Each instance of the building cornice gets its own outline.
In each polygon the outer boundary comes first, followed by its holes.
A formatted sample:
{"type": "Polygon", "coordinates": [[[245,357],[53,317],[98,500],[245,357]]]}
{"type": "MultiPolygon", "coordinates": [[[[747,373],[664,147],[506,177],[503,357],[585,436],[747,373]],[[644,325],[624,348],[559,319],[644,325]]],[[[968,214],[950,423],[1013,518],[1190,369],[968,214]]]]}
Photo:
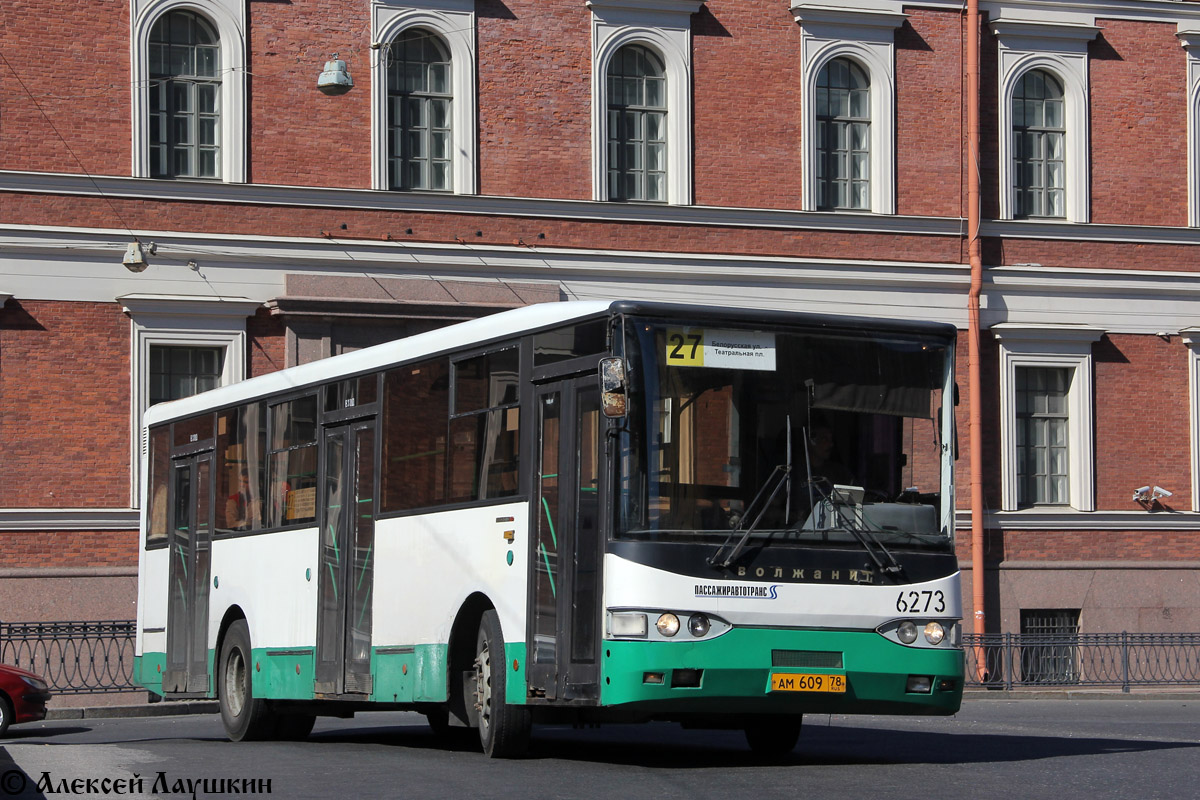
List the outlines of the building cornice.
{"type": "Polygon", "coordinates": [[[106,531],[137,530],[139,526],[139,512],[133,509],[74,509],[52,508],[40,509],[18,508],[0,509],[0,533],[8,531],[106,531]]]}
{"type": "MultiPolygon", "coordinates": [[[[800,210],[686,205],[679,206],[473,195],[425,194],[373,190],[248,184],[230,184],[25,172],[0,170],[0,192],[133,199],[145,201],[201,203],[508,217],[599,222],[848,232],[873,234],[953,237],[964,236],[965,222],[962,218],[849,213],[809,212],[800,210]]],[[[1200,245],[1200,228],[1185,227],[1053,222],[1037,220],[990,220],[981,224],[981,235],[986,238],[1169,245],[1200,245]]],[[[0,236],[6,228],[37,230],[38,226],[0,226],[0,236]]]]}
{"type": "MultiPolygon", "coordinates": [[[[992,512],[985,514],[984,529],[1006,531],[1139,531],[1200,531],[1200,513],[1185,512],[1111,511],[1080,512],[1076,511],[1045,511],[1029,509],[1011,512],[992,512]]],[[[969,530],[971,525],[971,515],[969,510],[959,509],[956,513],[956,530],[969,530]]]]}

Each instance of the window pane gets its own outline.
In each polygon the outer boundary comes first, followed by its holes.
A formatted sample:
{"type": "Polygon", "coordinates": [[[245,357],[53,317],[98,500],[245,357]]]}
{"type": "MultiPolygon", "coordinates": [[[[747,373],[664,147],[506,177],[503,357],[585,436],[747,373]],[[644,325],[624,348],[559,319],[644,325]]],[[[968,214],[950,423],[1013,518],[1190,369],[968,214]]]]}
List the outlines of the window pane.
{"type": "Polygon", "coordinates": [[[388,83],[389,107],[388,156],[392,172],[391,189],[449,190],[450,163],[434,164],[433,159],[449,160],[452,139],[451,100],[445,97],[451,92],[451,64],[448,49],[438,36],[427,30],[409,29],[396,38],[389,49],[388,83]],[[433,140],[429,139],[431,127],[440,131],[433,140]]]}
{"type": "Polygon", "coordinates": [[[629,45],[618,51],[610,63],[607,76],[609,90],[608,111],[609,194],[613,200],[665,200],[666,138],[665,104],[667,87],[661,62],[650,49],[637,45],[629,45]]]}
{"type": "Polygon", "coordinates": [[[170,11],[157,21],[152,29],[149,45],[152,110],[160,116],[149,121],[150,141],[157,147],[151,152],[152,174],[157,177],[179,177],[216,176],[219,159],[219,143],[214,132],[219,129],[220,63],[219,41],[215,28],[194,11],[170,11]],[[212,117],[208,128],[198,131],[192,116],[198,109],[212,117]],[[198,157],[192,149],[200,135],[211,151],[198,157]]]}
{"type": "Polygon", "coordinates": [[[153,345],[150,349],[150,404],[187,397],[218,385],[224,356],[224,348],[197,348],[153,345]]]}
{"type": "Polygon", "coordinates": [[[384,466],[381,511],[405,510],[435,505],[444,500],[449,402],[449,365],[445,358],[395,369],[385,375],[384,408],[384,466]]]}

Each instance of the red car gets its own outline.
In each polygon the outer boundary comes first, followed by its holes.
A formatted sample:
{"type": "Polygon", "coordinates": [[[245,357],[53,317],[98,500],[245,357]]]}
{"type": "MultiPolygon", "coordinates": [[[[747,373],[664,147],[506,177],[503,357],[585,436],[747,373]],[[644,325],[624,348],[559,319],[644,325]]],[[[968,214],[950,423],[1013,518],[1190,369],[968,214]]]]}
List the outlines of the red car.
{"type": "Polygon", "coordinates": [[[46,704],[51,696],[46,681],[34,673],[12,666],[0,664],[0,737],[4,736],[9,725],[43,720],[46,715],[46,704]]]}

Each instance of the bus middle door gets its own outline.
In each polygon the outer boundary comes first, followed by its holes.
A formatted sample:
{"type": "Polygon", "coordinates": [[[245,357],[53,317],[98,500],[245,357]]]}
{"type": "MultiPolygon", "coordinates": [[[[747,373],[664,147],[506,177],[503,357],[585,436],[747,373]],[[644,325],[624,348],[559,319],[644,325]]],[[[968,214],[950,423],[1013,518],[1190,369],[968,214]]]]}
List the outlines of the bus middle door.
{"type": "Polygon", "coordinates": [[[528,683],[533,696],[593,705],[599,698],[597,655],[600,617],[600,539],[602,432],[598,389],[595,374],[541,385],[535,390],[535,416],[537,427],[537,470],[533,485],[534,519],[530,558],[532,573],[527,640],[528,683]]]}
{"type": "Polygon", "coordinates": [[[163,679],[163,690],[167,693],[204,695],[209,690],[208,657],[208,590],[210,578],[212,526],[212,452],[174,459],[172,466],[171,519],[169,538],[169,580],[167,642],[167,661],[163,679]]]}
{"type": "Polygon", "coordinates": [[[320,514],[317,641],[314,689],[318,695],[370,694],[372,690],[371,657],[375,499],[375,421],[369,419],[325,428],[323,435],[323,503],[320,514]]]}

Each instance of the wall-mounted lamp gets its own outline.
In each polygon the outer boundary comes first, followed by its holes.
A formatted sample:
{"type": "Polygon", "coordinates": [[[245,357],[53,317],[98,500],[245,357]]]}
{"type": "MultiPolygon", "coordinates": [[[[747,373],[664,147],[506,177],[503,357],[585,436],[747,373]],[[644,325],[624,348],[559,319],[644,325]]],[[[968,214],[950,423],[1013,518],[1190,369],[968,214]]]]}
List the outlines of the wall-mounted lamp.
{"type": "Polygon", "coordinates": [[[148,265],[146,258],[146,254],[152,255],[156,254],[156,244],[152,242],[144,246],[139,241],[135,240],[128,245],[122,262],[123,266],[131,272],[136,274],[144,271],[148,265]]]}
{"type": "Polygon", "coordinates": [[[326,62],[323,70],[318,79],[317,88],[324,94],[333,96],[345,94],[354,86],[353,81],[348,71],[346,62],[337,58],[338,54],[334,53],[331,60],[326,62]]]}

